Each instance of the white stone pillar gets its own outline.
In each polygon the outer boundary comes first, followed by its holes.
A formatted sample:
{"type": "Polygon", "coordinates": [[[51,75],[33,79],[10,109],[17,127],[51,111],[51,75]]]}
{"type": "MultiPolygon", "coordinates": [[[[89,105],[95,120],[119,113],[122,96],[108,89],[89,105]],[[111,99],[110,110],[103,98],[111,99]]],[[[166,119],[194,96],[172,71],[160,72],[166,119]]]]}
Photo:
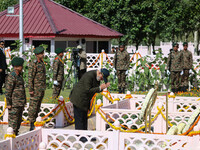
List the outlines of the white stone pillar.
{"type": "Polygon", "coordinates": [[[51,53],[55,53],[55,39],[51,39],[51,53]]]}

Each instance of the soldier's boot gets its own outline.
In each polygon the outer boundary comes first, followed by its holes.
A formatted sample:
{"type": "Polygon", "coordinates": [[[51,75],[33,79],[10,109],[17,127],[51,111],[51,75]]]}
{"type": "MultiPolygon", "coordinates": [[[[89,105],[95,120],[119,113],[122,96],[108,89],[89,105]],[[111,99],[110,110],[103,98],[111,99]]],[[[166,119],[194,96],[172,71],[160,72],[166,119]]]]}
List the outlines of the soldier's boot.
{"type": "Polygon", "coordinates": [[[180,92],[184,92],[184,87],[180,87],[179,90],[180,92]]]}
{"type": "Polygon", "coordinates": [[[18,136],[18,131],[15,131],[15,135],[18,136]]]}
{"type": "Polygon", "coordinates": [[[175,93],[175,89],[171,89],[173,93],[175,93]]]}
{"type": "Polygon", "coordinates": [[[35,129],[34,122],[31,122],[30,125],[30,131],[34,130],[35,129]]]}
{"type": "Polygon", "coordinates": [[[120,87],[119,89],[119,93],[122,93],[122,89],[120,87]]]}
{"type": "Polygon", "coordinates": [[[187,86],[185,86],[184,89],[185,92],[187,92],[189,87],[187,86]]]}
{"type": "Polygon", "coordinates": [[[125,88],[122,88],[122,93],[125,94],[125,88]]]}

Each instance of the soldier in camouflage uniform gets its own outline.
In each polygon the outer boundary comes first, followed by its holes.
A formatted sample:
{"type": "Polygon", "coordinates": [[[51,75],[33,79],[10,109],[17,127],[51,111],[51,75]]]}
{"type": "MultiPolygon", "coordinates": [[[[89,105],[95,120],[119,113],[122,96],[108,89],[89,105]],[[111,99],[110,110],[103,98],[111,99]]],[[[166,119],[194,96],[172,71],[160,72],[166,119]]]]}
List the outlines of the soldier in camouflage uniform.
{"type": "Polygon", "coordinates": [[[191,52],[186,48],[188,48],[188,44],[189,43],[185,42],[183,44],[183,48],[185,48],[181,51],[183,55],[183,75],[181,77],[181,91],[186,92],[188,88],[188,84],[189,72],[192,68],[193,64],[193,57],[191,52]]]}
{"type": "Polygon", "coordinates": [[[41,103],[45,93],[46,85],[46,70],[45,65],[43,61],[44,55],[44,48],[42,47],[39,47],[35,48],[34,52],[36,56],[36,59],[35,59],[30,62],[28,75],[29,75],[28,79],[29,87],[30,100],[28,112],[30,124],[30,131],[34,129],[35,128],[34,123],[35,122],[37,117],[40,110],[41,103]]]}
{"type": "Polygon", "coordinates": [[[129,68],[130,61],[130,57],[129,53],[125,50],[125,45],[120,45],[120,49],[117,51],[116,52],[114,58],[114,63],[113,61],[114,67],[116,70],[117,75],[118,79],[118,85],[119,93],[125,93],[126,79],[126,72],[129,68]]]}
{"type": "Polygon", "coordinates": [[[13,128],[15,135],[18,135],[18,131],[20,127],[22,120],[22,115],[26,101],[26,95],[25,91],[24,82],[22,75],[23,65],[24,61],[23,58],[18,57],[14,57],[11,63],[14,68],[14,70],[8,75],[5,88],[6,88],[6,94],[5,92],[6,97],[8,112],[8,126],[13,128]]]}
{"type": "Polygon", "coordinates": [[[178,51],[179,44],[175,43],[173,45],[173,50],[169,55],[167,62],[167,69],[170,71],[171,75],[171,86],[172,92],[176,93],[176,91],[177,93],[180,87],[180,74],[183,69],[183,57],[182,53],[178,51]]]}
{"type": "Polygon", "coordinates": [[[57,55],[53,63],[53,80],[54,86],[52,98],[56,98],[54,99],[58,98],[59,95],[62,87],[62,83],[64,78],[64,63],[62,59],[62,58],[64,54],[63,51],[64,53],[64,49],[59,48],[55,50],[55,52],[57,55]]]}

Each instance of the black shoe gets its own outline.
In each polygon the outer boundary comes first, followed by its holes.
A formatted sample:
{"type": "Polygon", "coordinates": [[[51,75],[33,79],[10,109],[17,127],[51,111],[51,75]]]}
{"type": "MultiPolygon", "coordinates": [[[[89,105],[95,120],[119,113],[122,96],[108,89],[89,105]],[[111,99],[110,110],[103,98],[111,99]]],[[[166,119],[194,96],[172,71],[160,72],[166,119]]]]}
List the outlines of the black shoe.
{"type": "Polygon", "coordinates": [[[82,138],[81,136],[80,141],[84,143],[88,141],[87,138],[83,137],[82,138]]]}
{"type": "Polygon", "coordinates": [[[122,93],[125,94],[125,88],[122,88],[122,93]]]}
{"type": "Polygon", "coordinates": [[[189,87],[187,86],[185,86],[184,89],[185,92],[187,92],[189,87]]]}
{"type": "Polygon", "coordinates": [[[179,92],[184,92],[184,87],[180,87],[178,91],[179,92]]]}
{"type": "Polygon", "coordinates": [[[30,125],[30,131],[34,130],[35,128],[34,123],[31,122],[30,125]]]}
{"type": "Polygon", "coordinates": [[[175,89],[171,89],[172,92],[175,93],[175,89]]]}
{"type": "Polygon", "coordinates": [[[119,89],[119,93],[122,93],[122,89],[120,87],[119,89]]]}
{"type": "Polygon", "coordinates": [[[98,139],[95,138],[92,138],[91,141],[94,142],[98,139]]]}

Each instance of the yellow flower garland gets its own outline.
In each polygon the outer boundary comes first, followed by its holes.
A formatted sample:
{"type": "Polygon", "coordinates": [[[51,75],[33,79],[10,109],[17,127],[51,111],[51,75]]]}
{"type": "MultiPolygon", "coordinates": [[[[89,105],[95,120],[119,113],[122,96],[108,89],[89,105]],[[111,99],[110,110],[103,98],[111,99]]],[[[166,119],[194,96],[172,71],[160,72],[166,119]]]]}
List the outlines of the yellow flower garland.
{"type": "Polygon", "coordinates": [[[4,137],[4,139],[9,138],[15,138],[17,136],[14,134],[5,134],[4,137]]]}
{"type": "MultiPolygon", "coordinates": [[[[112,128],[116,130],[120,130],[122,132],[133,132],[131,133],[137,132],[143,129],[144,128],[146,127],[144,126],[143,126],[138,129],[129,129],[125,130],[120,127],[116,127],[106,119],[100,111],[99,108],[103,105],[101,104],[102,105],[97,105],[95,106],[96,110],[96,112],[98,112],[105,122],[107,122],[112,128]]],[[[154,117],[151,122],[152,122],[157,118],[159,114],[162,114],[162,109],[163,111],[164,107],[161,108],[157,107],[158,111],[156,115],[154,117]]],[[[149,123],[146,125],[149,126],[149,123]]],[[[169,124],[171,125],[170,121],[169,124]]]]}
{"type": "Polygon", "coordinates": [[[4,98],[5,105],[3,110],[1,114],[0,113],[0,117],[3,115],[6,109],[7,105],[6,98],[4,98]]]}

